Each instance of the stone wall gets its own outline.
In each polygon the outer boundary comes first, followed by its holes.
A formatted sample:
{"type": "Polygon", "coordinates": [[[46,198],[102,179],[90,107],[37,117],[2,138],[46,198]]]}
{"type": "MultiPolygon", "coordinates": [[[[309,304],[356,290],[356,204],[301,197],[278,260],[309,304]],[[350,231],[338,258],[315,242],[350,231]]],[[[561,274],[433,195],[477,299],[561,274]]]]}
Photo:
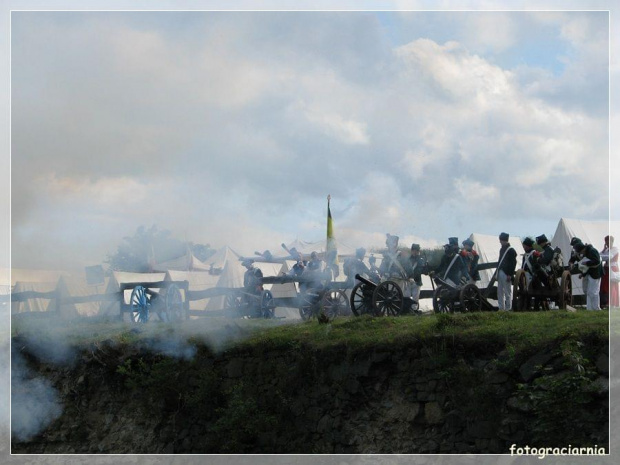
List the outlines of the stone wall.
{"type": "Polygon", "coordinates": [[[13,453],[442,453],[508,453],[511,444],[537,446],[595,445],[608,446],[608,347],[603,340],[578,345],[556,344],[525,353],[469,354],[443,340],[432,346],[411,343],[372,349],[333,347],[319,350],[301,347],[240,349],[216,355],[200,346],[191,360],[175,360],[138,348],[130,350],[112,345],[95,347],[79,355],[70,366],[59,366],[28,356],[28,363],[38,375],[46,377],[59,393],[64,413],[44,431],[26,441],[13,440],[13,453]],[[580,429],[570,427],[575,422],[582,423],[580,429]],[[567,430],[555,431],[556,425],[567,430]]]}

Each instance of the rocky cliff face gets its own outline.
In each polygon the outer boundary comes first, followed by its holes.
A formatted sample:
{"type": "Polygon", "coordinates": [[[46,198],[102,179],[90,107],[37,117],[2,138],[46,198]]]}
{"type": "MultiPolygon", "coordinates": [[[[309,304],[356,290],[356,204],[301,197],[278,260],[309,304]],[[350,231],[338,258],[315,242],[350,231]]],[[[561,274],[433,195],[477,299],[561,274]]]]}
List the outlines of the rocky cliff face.
{"type": "MultiPolygon", "coordinates": [[[[413,340],[399,345],[357,350],[341,346],[317,350],[293,344],[286,347],[246,347],[214,355],[205,346],[195,345],[191,358],[179,359],[151,352],[145,348],[105,344],[85,349],[73,357],[67,366],[45,361],[19,346],[19,357],[24,357],[31,373],[45,378],[58,394],[62,413],[37,435],[24,439],[13,436],[12,453],[415,453],[509,453],[510,445],[551,446],[578,445],[608,447],[608,346],[606,341],[563,341],[522,353],[473,351],[451,345],[450,340],[438,338],[432,345],[413,340]]],[[[14,395],[23,388],[13,382],[14,395]]]]}

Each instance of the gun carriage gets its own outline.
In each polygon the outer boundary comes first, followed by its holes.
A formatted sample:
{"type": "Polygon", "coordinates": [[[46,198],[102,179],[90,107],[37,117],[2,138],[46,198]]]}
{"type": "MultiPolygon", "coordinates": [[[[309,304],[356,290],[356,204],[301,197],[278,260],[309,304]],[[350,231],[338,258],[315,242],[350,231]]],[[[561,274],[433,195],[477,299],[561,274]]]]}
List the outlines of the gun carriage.
{"type": "Polygon", "coordinates": [[[526,270],[521,269],[516,272],[513,287],[513,310],[518,311],[541,310],[546,310],[550,309],[552,303],[560,309],[565,309],[572,304],[572,284],[571,271],[563,267],[559,267],[548,274],[534,274],[528,283],[526,270]]]}
{"type": "Polygon", "coordinates": [[[166,322],[171,322],[180,321],[188,318],[189,312],[189,308],[187,300],[184,301],[183,297],[182,290],[187,294],[188,285],[187,281],[178,282],[162,281],[163,282],[141,283],[125,283],[121,285],[121,296],[123,296],[125,290],[131,289],[131,294],[128,305],[121,301],[121,314],[128,313],[131,323],[145,323],[151,320],[154,315],[159,321],[166,322]]]}
{"type": "Polygon", "coordinates": [[[389,280],[381,281],[378,275],[374,275],[372,279],[368,279],[358,274],[354,277],[360,282],[353,287],[350,298],[350,303],[351,309],[354,315],[359,316],[366,314],[377,316],[397,316],[406,313],[416,312],[419,308],[418,303],[409,297],[405,297],[401,288],[395,281],[389,280]]]}

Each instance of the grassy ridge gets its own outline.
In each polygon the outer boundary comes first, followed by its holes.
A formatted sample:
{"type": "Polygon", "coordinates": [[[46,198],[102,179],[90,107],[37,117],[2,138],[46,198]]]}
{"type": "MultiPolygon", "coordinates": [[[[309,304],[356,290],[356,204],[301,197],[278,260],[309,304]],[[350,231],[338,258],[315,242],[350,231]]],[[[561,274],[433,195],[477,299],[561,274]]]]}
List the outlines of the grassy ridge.
{"type": "Polygon", "coordinates": [[[34,340],[77,347],[104,341],[127,345],[155,339],[163,340],[172,339],[218,346],[218,349],[232,349],[243,350],[254,346],[277,347],[288,347],[292,344],[321,349],[337,346],[346,346],[352,348],[374,348],[391,345],[410,344],[415,341],[429,341],[449,338],[466,347],[511,347],[517,350],[540,345],[548,341],[565,339],[569,337],[583,338],[587,335],[596,335],[597,339],[607,339],[609,334],[609,312],[579,311],[575,313],[559,311],[522,313],[488,312],[387,318],[355,317],[337,319],[328,324],[319,324],[315,321],[291,324],[282,320],[236,320],[224,318],[202,318],[175,324],[153,322],[143,325],[82,319],[70,321],[20,321],[13,324],[12,335],[34,340]]]}

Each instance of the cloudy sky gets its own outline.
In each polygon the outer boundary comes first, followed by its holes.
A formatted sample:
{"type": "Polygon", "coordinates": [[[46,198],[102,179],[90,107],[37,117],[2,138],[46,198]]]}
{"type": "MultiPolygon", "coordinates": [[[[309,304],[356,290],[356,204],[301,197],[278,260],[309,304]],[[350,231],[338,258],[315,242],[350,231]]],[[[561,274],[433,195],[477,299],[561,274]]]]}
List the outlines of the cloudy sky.
{"type": "Polygon", "coordinates": [[[609,217],[609,13],[603,12],[89,12],[13,12],[11,15],[11,145],[12,267],[74,268],[99,263],[141,225],[170,229],[176,237],[217,247],[227,245],[247,254],[296,239],[315,240],[325,237],[326,197],[331,194],[336,237],[353,246],[382,245],[387,232],[430,246],[444,244],[450,235],[463,239],[471,233],[524,235],[553,234],[560,217],[599,220],[609,217]]]}

